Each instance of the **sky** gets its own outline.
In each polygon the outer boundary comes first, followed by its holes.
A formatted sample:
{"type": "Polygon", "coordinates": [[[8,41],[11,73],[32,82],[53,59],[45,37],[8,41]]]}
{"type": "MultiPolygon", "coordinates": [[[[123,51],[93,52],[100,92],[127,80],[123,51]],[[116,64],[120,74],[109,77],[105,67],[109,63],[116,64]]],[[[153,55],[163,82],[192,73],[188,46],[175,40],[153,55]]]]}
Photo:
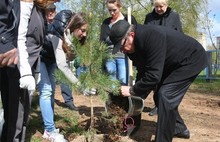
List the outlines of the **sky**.
{"type": "Polygon", "coordinates": [[[212,18],[214,14],[215,16],[213,23],[213,27],[211,31],[212,31],[213,35],[214,42],[216,42],[216,37],[220,36],[220,0],[208,0],[209,6],[208,5],[210,12],[210,17],[212,18]]]}

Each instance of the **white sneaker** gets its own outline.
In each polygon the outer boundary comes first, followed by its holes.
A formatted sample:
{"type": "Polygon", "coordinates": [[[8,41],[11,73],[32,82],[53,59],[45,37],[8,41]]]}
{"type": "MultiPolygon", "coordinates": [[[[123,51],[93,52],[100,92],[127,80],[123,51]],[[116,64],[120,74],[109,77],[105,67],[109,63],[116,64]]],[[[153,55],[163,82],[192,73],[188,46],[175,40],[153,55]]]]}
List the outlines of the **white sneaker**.
{"type": "Polygon", "coordinates": [[[45,129],[43,136],[42,137],[46,139],[51,141],[52,142],[68,142],[66,139],[65,140],[63,135],[59,133],[59,129],[55,129],[55,130],[51,132],[47,132],[45,129]]]}

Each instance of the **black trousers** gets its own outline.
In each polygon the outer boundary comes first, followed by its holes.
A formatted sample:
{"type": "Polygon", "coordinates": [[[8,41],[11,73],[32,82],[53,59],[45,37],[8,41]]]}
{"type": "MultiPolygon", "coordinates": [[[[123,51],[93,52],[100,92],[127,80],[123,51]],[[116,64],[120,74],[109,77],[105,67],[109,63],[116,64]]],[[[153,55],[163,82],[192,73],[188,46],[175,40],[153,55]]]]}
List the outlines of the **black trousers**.
{"type": "Polygon", "coordinates": [[[65,103],[73,103],[73,99],[72,90],[67,84],[61,83],[60,86],[63,98],[65,103]]]}
{"type": "Polygon", "coordinates": [[[185,126],[184,122],[179,113],[178,108],[185,94],[189,87],[196,77],[196,76],[193,77],[185,80],[167,84],[164,84],[160,86],[158,86],[158,105],[158,120],[156,134],[156,142],[172,142],[173,137],[174,135],[183,131],[187,129],[186,124],[185,126]]]}
{"type": "Polygon", "coordinates": [[[31,99],[28,94],[27,90],[21,89],[20,90],[19,84],[19,80],[20,76],[19,71],[17,67],[13,68],[7,67],[3,67],[5,68],[0,68],[0,88],[2,101],[4,112],[4,116],[5,122],[3,126],[2,136],[1,138],[1,142],[24,142],[25,140],[25,136],[28,117],[28,116],[30,109],[30,105],[31,99]]]}

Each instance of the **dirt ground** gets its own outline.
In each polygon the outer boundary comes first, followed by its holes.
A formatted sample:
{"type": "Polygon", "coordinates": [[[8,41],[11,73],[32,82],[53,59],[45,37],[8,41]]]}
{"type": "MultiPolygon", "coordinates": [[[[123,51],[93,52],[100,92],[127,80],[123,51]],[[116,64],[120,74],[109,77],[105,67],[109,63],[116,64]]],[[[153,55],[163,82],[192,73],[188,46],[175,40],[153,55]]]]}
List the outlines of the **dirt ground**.
{"type": "MultiPolygon", "coordinates": [[[[187,126],[190,131],[190,139],[186,139],[174,138],[172,142],[220,142],[220,95],[216,96],[208,94],[204,94],[188,91],[184,97],[179,108],[179,111],[187,126]]],[[[157,116],[149,116],[148,114],[151,109],[154,105],[152,97],[153,96],[151,93],[145,101],[145,107],[142,113],[142,117],[141,126],[138,132],[131,136],[130,138],[126,137],[121,137],[118,139],[113,141],[109,141],[103,138],[102,131],[98,132],[101,134],[97,135],[94,140],[88,141],[85,139],[84,135],[78,136],[77,137],[65,136],[69,142],[117,142],[151,142],[155,139],[155,135],[157,116]]],[[[83,125],[86,122],[90,122],[90,113],[91,115],[90,106],[90,97],[82,95],[74,95],[74,100],[75,104],[79,109],[79,123],[83,125]]],[[[105,111],[104,102],[97,96],[92,96],[92,102],[94,106],[94,112],[95,120],[105,111]]],[[[46,140],[42,139],[42,132],[32,130],[32,136],[37,136],[35,137],[41,138],[41,142],[49,142],[46,140]]],[[[63,102],[63,99],[58,88],[56,91],[55,99],[58,100],[55,102],[63,102]]],[[[63,106],[59,104],[55,104],[55,108],[63,106]]],[[[101,130],[105,130],[105,125],[104,129],[101,130]]],[[[98,124],[94,124],[97,126],[98,124]]]]}
{"type": "MultiPolygon", "coordinates": [[[[190,135],[191,135],[190,139],[184,139],[174,138],[172,142],[220,142],[220,96],[216,96],[205,94],[201,94],[195,93],[188,91],[183,100],[179,108],[179,111],[187,126],[190,131],[190,135]]],[[[128,139],[127,137],[122,137],[120,142],[126,141],[127,142],[131,141],[138,142],[150,142],[154,140],[155,136],[156,124],[157,116],[149,116],[148,113],[153,106],[154,106],[153,101],[151,93],[145,101],[145,106],[144,110],[142,114],[142,119],[141,126],[138,132],[128,139]]],[[[90,97],[82,95],[77,95],[73,98],[75,99],[75,103],[79,108],[80,119],[85,122],[85,119],[89,119],[90,113],[90,97]]],[[[92,99],[94,106],[94,115],[99,114],[104,111],[104,102],[97,96],[93,96],[92,99]]],[[[74,142],[78,142],[83,141],[81,137],[79,137],[70,141],[74,142]]],[[[63,102],[61,95],[57,94],[55,98],[63,102]]],[[[94,140],[94,142],[98,142],[98,140],[94,140]]]]}

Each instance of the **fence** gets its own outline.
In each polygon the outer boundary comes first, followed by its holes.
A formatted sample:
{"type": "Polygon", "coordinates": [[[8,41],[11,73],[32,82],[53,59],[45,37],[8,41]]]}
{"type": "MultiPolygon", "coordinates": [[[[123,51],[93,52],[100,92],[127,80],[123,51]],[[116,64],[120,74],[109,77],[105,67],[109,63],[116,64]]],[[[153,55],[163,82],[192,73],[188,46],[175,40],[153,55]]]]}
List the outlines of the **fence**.
{"type": "Polygon", "coordinates": [[[220,51],[218,50],[211,50],[207,51],[208,60],[209,64],[207,68],[206,68],[199,74],[198,78],[203,78],[207,80],[213,80],[220,79],[220,51]]]}

